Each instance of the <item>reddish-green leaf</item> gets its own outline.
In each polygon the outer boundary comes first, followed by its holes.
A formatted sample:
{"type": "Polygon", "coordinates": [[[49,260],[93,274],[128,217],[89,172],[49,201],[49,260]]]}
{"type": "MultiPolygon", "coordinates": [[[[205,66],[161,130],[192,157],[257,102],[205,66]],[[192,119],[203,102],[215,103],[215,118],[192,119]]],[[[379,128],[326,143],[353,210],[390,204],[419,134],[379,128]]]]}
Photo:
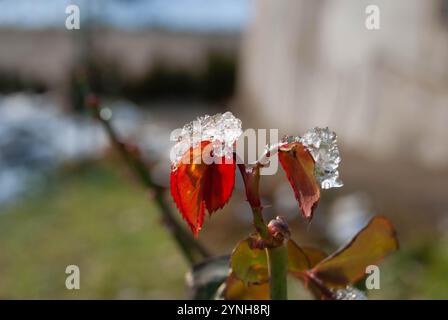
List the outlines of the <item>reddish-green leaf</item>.
{"type": "Polygon", "coordinates": [[[378,264],[385,256],[398,249],[398,242],[396,237],[396,233],[390,221],[384,217],[377,216],[372,219],[367,226],[358,233],[350,242],[350,243],[335,253],[323,260],[313,268],[310,272],[328,286],[332,288],[341,288],[356,282],[365,276],[366,266],[378,264]]]}
{"type": "Polygon", "coordinates": [[[320,189],[314,174],[315,162],[308,150],[299,142],[295,142],[282,146],[279,150],[279,159],[282,166],[294,191],[295,196],[304,217],[309,220],[312,218],[313,212],[320,198],[320,189]]]}
{"type": "Polygon", "coordinates": [[[238,279],[232,272],[228,278],[226,282],[226,287],[224,296],[226,300],[270,300],[270,291],[268,282],[261,284],[253,284],[245,285],[243,281],[238,279]]]}
{"type": "Polygon", "coordinates": [[[294,274],[300,273],[305,271],[310,268],[310,263],[308,258],[305,253],[294,241],[290,239],[287,244],[288,256],[288,271],[294,274]]]}
{"type": "Polygon", "coordinates": [[[313,267],[327,256],[326,254],[321,251],[321,250],[309,247],[299,247],[294,241],[290,240],[288,243],[288,270],[291,275],[303,282],[305,286],[317,299],[321,299],[323,295],[321,291],[309,277],[308,270],[313,267]]]}
{"type": "Polygon", "coordinates": [[[311,247],[308,247],[304,246],[306,247],[301,247],[302,251],[304,252],[307,257],[310,264],[310,268],[312,268],[327,257],[328,255],[324,252],[319,249],[311,247]]]}
{"type": "Polygon", "coordinates": [[[172,171],[170,177],[171,194],[179,210],[195,235],[197,236],[202,226],[206,207],[210,214],[223,207],[229,199],[232,193],[235,181],[235,171],[236,165],[234,160],[232,163],[225,163],[224,156],[221,163],[206,164],[203,160],[210,154],[210,142],[203,142],[198,147],[190,149],[172,171]]]}
{"type": "Polygon", "coordinates": [[[253,239],[249,238],[239,242],[235,248],[231,256],[231,268],[236,277],[246,285],[251,284],[259,284],[267,282],[269,281],[267,256],[265,250],[252,247],[253,239]]]}

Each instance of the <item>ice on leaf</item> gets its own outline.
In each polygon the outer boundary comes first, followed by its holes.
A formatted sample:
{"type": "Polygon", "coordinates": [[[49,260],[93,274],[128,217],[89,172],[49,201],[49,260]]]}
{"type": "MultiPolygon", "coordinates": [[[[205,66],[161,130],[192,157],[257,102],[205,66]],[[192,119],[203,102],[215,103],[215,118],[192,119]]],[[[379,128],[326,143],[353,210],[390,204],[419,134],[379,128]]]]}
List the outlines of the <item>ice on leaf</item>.
{"type": "Polygon", "coordinates": [[[336,133],[331,131],[327,128],[321,128],[315,127],[304,134],[299,140],[310,152],[315,161],[315,175],[320,184],[322,189],[326,189],[343,186],[343,184],[339,177],[338,167],[341,160],[337,144],[337,137],[336,133]]]}
{"type": "Polygon", "coordinates": [[[315,167],[314,174],[322,189],[328,189],[336,187],[342,187],[343,183],[339,177],[338,167],[341,160],[337,143],[337,137],[336,133],[329,130],[328,127],[324,128],[316,127],[306,132],[303,136],[285,136],[282,140],[282,145],[300,142],[309,151],[315,162],[315,167]]]}
{"type": "Polygon", "coordinates": [[[236,164],[233,160],[234,143],[242,133],[241,121],[228,112],[212,116],[204,116],[186,125],[181,129],[176,131],[177,135],[172,136],[177,142],[171,151],[172,170],[170,176],[170,188],[172,197],[183,217],[190,227],[196,237],[202,226],[206,209],[211,214],[224,206],[231,196],[235,182],[235,174],[236,164]]]}
{"type": "Polygon", "coordinates": [[[174,167],[181,160],[183,156],[190,148],[194,148],[199,145],[202,141],[210,141],[213,146],[213,152],[216,157],[225,157],[229,159],[233,157],[233,149],[235,141],[242,135],[242,129],[241,120],[237,118],[230,112],[226,112],[222,114],[219,113],[212,116],[207,115],[200,117],[184,126],[177,135],[174,136],[176,143],[173,147],[171,155],[171,160],[174,167]]]}
{"type": "Polygon", "coordinates": [[[335,299],[338,300],[367,300],[367,298],[363,292],[351,286],[347,286],[346,288],[340,289],[335,291],[335,299]]]}

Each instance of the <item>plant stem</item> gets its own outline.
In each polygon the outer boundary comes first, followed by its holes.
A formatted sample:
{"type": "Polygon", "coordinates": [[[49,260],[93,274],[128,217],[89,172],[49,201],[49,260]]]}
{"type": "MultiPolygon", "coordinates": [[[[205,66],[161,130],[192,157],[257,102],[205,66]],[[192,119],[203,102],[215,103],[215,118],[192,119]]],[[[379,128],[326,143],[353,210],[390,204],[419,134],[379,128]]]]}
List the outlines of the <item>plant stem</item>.
{"type": "Polygon", "coordinates": [[[285,244],[276,245],[275,247],[272,246],[273,238],[263,218],[261,201],[259,194],[259,182],[260,176],[259,172],[260,166],[258,165],[254,167],[252,171],[247,171],[245,165],[241,164],[240,163],[239,168],[242,175],[245,186],[247,200],[251,206],[253,219],[253,224],[266,246],[265,250],[268,258],[268,263],[270,283],[270,295],[273,300],[287,300],[287,273],[288,265],[287,248],[285,244]]]}
{"type": "MultiPolygon", "coordinates": [[[[267,255],[269,272],[270,286],[270,295],[272,300],[287,300],[287,277],[288,263],[287,248],[285,244],[281,244],[280,246],[274,247],[267,247],[265,250],[267,255]]],[[[268,244],[272,242],[272,238],[262,216],[262,210],[260,206],[259,208],[252,208],[253,218],[253,224],[263,240],[268,244]]]]}
{"type": "Polygon", "coordinates": [[[287,300],[287,276],[288,264],[287,249],[286,245],[282,244],[281,246],[273,248],[266,248],[268,259],[269,265],[270,287],[270,295],[272,300],[287,300]]]}
{"type": "MultiPolygon", "coordinates": [[[[143,185],[154,193],[154,200],[158,207],[163,220],[164,224],[168,230],[186,259],[192,266],[201,260],[210,256],[209,252],[188,232],[179,224],[173,212],[170,207],[166,202],[164,195],[164,188],[154,183],[148,169],[140,156],[131,153],[121,141],[111,123],[101,117],[99,104],[91,108],[95,116],[102,125],[107,133],[110,140],[115,148],[129,167],[141,181],[143,185]]],[[[79,83],[86,104],[88,104],[88,98],[91,93],[88,84],[86,77],[79,78],[79,83]]]]}
{"type": "Polygon", "coordinates": [[[252,208],[253,222],[253,224],[255,228],[260,235],[262,239],[266,241],[270,241],[270,235],[267,226],[264,221],[262,214],[262,209],[261,207],[255,208],[252,208]]]}

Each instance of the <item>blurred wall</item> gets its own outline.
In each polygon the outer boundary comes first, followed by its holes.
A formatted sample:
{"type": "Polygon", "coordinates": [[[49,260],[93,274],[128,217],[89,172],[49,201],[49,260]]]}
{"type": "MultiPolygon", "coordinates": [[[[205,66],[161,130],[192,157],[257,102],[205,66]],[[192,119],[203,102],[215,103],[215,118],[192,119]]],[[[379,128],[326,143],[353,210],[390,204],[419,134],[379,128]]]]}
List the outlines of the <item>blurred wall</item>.
{"type": "Polygon", "coordinates": [[[257,127],[280,128],[285,132],[298,134],[313,126],[328,126],[337,132],[345,147],[369,156],[383,160],[408,158],[425,166],[446,168],[448,164],[448,60],[448,21],[446,0],[377,0],[373,1],[355,0],[280,0],[274,1],[260,0],[254,2],[255,8],[254,18],[247,31],[243,48],[240,85],[240,98],[257,127]],[[365,25],[365,7],[374,3],[380,7],[380,30],[366,30],[365,25]]]}
{"type": "Polygon", "coordinates": [[[78,31],[72,31],[52,29],[34,30],[28,29],[24,30],[2,28],[0,32],[0,77],[14,75],[24,82],[32,80],[41,83],[45,87],[62,95],[66,94],[70,83],[72,69],[76,64],[87,37],[90,45],[87,52],[90,57],[102,68],[109,71],[104,77],[112,77],[118,74],[127,77],[122,81],[137,81],[152,71],[154,67],[163,63],[163,66],[175,70],[184,70],[195,73],[207,64],[208,55],[215,52],[227,55],[234,56],[239,48],[240,38],[238,33],[215,33],[211,34],[203,33],[173,32],[158,30],[148,30],[126,31],[109,28],[102,28],[82,29],[78,31]]]}

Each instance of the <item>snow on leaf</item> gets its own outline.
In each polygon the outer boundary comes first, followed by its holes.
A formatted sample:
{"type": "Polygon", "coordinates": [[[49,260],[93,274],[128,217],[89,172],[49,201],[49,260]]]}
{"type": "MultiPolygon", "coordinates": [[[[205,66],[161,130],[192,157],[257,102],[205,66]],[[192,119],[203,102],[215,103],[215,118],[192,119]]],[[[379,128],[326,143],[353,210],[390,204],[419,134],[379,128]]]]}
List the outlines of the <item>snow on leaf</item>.
{"type": "Polygon", "coordinates": [[[337,137],[336,133],[331,131],[327,128],[320,128],[316,127],[306,132],[303,136],[285,136],[282,141],[283,145],[287,145],[296,142],[300,142],[309,151],[315,162],[314,174],[322,189],[327,189],[344,186],[339,177],[338,167],[341,161],[339,150],[337,144],[337,137]]]}
{"type": "Polygon", "coordinates": [[[326,189],[343,186],[343,184],[339,177],[338,167],[341,160],[337,143],[337,137],[335,133],[326,128],[321,128],[315,127],[307,132],[300,138],[300,142],[309,150],[315,162],[315,175],[320,184],[322,189],[326,189]]]}
{"type": "Polygon", "coordinates": [[[233,150],[234,144],[242,134],[242,128],[241,121],[230,112],[226,112],[223,114],[218,113],[212,116],[206,115],[198,118],[194,121],[187,124],[180,130],[178,134],[173,137],[176,142],[172,149],[171,158],[172,166],[175,168],[186,152],[191,148],[197,147],[202,141],[208,141],[212,143],[214,155],[218,157],[222,156],[232,160],[233,156],[233,150]]]}
{"type": "Polygon", "coordinates": [[[211,116],[205,115],[185,125],[173,138],[177,141],[171,152],[171,169],[170,183],[172,196],[182,215],[196,236],[200,230],[203,222],[205,207],[210,214],[223,207],[230,197],[235,183],[235,170],[236,166],[233,151],[235,142],[242,133],[241,122],[230,111],[223,114],[218,114],[211,116]]]}
{"type": "Polygon", "coordinates": [[[346,288],[339,289],[335,291],[335,299],[338,300],[367,300],[365,293],[351,286],[347,286],[346,288]]]}

